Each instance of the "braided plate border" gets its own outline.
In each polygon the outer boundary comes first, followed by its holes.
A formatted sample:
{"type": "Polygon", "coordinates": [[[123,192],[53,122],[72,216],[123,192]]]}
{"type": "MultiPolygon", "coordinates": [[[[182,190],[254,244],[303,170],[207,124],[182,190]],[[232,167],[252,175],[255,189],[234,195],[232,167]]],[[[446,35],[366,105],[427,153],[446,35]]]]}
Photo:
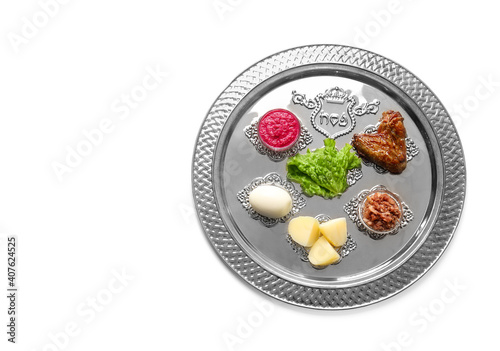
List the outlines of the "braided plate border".
{"type": "Polygon", "coordinates": [[[357,48],[338,45],[315,45],[295,48],[278,53],[259,62],[245,71],[230,84],[213,104],[201,127],[194,151],[192,175],[194,201],[201,225],[217,253],[234,271],[254,287],[275,298],[292,304],[310,308],[336,310],[365,306],[392,296],[409,286],[425,274],[441,255],[449,243],[458,224],[465,198],[466,180],[465,161],[461,144],[456,130],[446,110],[426,85],[405,68],[377,54],[357,48]],[[278,73],[291,68],[311,63],[339,63],[364,69],[384,78],[400,88],[416,103],[428,119],[437,136],[444,159],[445,177],[443,193],[443,201],[435,224],[425,241],[412,257],[394,271],[374,281],[354,287],[327,289],[310,287],[293,283],[270,273],[257,264],[240,248],[227,230],[220,216],[215,202],[212,175],[213,158],[216,144],[224,123],[234,108],[249,91],[260,83],[278,73]]]}

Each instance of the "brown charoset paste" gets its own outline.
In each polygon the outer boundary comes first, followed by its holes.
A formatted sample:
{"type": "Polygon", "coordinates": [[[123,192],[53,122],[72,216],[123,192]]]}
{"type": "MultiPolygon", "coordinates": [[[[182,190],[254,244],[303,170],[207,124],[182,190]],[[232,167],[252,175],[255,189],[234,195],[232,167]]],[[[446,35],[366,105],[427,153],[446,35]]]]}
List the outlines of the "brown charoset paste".
{"type": "Polygon", "coordinates": [[[376,192],[366,198],[363,211],[363,219],[366,225],[376,231],[385,232],[394,228],[401,217],[401,212],[398,205],[394,199],[386,193],[376,192]]]}

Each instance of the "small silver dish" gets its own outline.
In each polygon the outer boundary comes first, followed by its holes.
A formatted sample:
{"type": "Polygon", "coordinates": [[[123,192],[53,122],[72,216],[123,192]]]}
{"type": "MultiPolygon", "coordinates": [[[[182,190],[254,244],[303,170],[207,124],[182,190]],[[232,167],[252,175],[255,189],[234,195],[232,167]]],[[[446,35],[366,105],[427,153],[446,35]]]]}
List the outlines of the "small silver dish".
{"type": "Polygon", "coordinates": [[[262,141],[258,131],[259,121],[260,123],[260,117],[252,120],[251,124],[244,128],[244,134],[259,154],[268,156],[271,161],[278,162],[295,155],[312,143],[313,139],[312,135],[299,119],[299,122],[301,126],[299,137],[291,147],[285,150],[279,151],[268,148],[262,141]]]}
{"type": "Polygon", "coordinates": [[[358,196],[349,201],[344,207],[345,212],[347,213],[349,217],[357,226],[359,230],[367,234],[371,238],[375,240],[381,239],[388,235],[393,235],[398,233],[400,229],[406,226],[413,218],[413,214],[408,205],[403,202],[399,196],[399,195],[389,190],[384,185],[378,185],[368,190],[364,190],[358,194],[358,196]],[[367,198],[376,193],[384,193],[394,200],[398,207],[400,212],[400,218],[396,220],[394,227],[386,231],[377,231],[367,224],[364,219],[364,211],[367,198]]]}

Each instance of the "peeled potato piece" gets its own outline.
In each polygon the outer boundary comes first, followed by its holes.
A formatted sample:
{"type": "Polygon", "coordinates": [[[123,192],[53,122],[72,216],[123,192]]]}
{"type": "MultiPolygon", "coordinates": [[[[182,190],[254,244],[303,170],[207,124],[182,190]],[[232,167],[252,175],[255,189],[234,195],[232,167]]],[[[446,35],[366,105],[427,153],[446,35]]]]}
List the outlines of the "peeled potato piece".
{"type": "Polygon", "coordinates": [[[317,219],[313,217],[304,216],[300,216],[295,218],[290,221],[288,228],[288,232],[294,241],[301,245],[305,247],[309,247],[313,245],[318,239],[320,234],[319,229],[319,223],[317,219]]]}
{"type": "Polygon", "coordinates": [[[320,232],[333,246],[337,247],[341,246],[345,244],[347,240],[347,227],[346,218],[342,217],[342,218],[333,219],[323,223],[319,225],[320,232]]]}
{"type": "Polygon", "coordinates": [[[336,262],[341,258],[337,252],[327,239],[322,235],[314,244],[311,248],[308,256],[310,263],[316,266],[325,266],[336,262]]]}

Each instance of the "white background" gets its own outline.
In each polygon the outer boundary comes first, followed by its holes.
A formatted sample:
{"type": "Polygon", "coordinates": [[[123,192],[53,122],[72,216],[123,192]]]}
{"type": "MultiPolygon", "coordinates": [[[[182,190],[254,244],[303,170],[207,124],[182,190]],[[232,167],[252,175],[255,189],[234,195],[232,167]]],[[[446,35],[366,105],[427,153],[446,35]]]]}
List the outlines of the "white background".
{"type": "MultiPolygon", "coordinates": [[[[497,325],[485,318],[498,314],[497,252],[500,241],[494,216],[487,215],[498,196],[496,176],[491,172],[497,161],[496,142],[500,72],[499,23],[497,10],[487,1],[307,1],[300,2],[251,0],[160,1],[74,0],[42,10],[50,0],[3,1],[0,7],[0,181],[0,232],[19,235],[19,331],[17,350],[90,350],[185,349],[234,350],[319,348],[365,350],[488,349],[497,344],[497,325]],[[432,89],[453,115],[467,156],[467,202],[455,238],[436,266],[416,284],[389,300],[364,308],[338,312],[323,312],[294,307],[265,296],[237,277],[220,261],[202,232],[193,211],[190,177],[192,152],[199,127],[215,98],[241,71],[272,53],[301,45],[326,43],[362,46],[406,66],[432,89]],[[112,123],[110,133],[59,180],[53,167],[56,162],[64,164],[67,154],[85,139],[83,132],[96,129],[103,120],[112,123]],[[167,72],[123,120],[116,108],[125,94],[138,90],[151,69],[167,72]],[[264,317],[255,305],[263,302],[272,312],[264,317]],[[251,318],[255,326],[250,331],[242,326],[251,318]],[[123,283],[113,277],[124,274],[123,283]],[[61,334],[69,326],[71,336],[61,334]],[[455,293],[447,286],[457,284],[455,293]],[[461,106],[468,115],[457,112],[461,106]],[[91,308],[92,298],[99,304],[91,308]]],[[[0,335],[0,349],[7,349],[3,326],[0,335]]],[[[1,326],[7,318],[3,308],[0,312],[1,326]]]]}

